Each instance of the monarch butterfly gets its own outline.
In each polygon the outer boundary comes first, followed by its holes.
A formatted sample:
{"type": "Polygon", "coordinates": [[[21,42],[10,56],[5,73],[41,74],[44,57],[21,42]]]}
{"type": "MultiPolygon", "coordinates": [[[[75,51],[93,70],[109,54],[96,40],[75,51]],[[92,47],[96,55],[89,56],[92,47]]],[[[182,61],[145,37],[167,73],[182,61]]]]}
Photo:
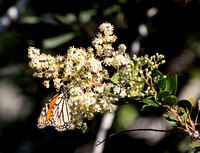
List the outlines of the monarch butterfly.
{"type": "Polygon", "coordinates": [[[72,121],[71,113],[71,109],[69,107],[67,102],[69,98],[69,97],[66,91],[65,90],[63,84],[60,88],[59,92],[56,94],[50,99],[49,100],[42,109],[42,111],[38,119],[37,127],[39,128],[43,128],[47,126],[54,126],[56,130],[60,131],[64,131],[68,129],[72,121]]]}

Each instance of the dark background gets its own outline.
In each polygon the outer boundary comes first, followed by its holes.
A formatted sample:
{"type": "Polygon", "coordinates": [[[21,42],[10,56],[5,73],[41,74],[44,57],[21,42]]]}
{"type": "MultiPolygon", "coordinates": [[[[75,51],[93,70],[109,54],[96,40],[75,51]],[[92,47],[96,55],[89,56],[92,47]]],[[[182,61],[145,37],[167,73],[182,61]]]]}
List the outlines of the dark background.
{"type": "MultiPolygon", "coordinates": [[[[32,77],[33,71],[28,66],[27,47],[33,46],[41,49],[43,53],[58,54],[66,55],[66,50],[71,46],[87,48],[98,31],[98,26],[105,21],[111,22],[115,28],[115,33],[118,38],[115,44],[115,48],[121,43],[127,44],[127,52],[131,52],[131,45],[137,39],[140,43],[140,54],[147,54],[152,55],[156,53],[164,54],[167,63],[160,68],[163,73],[178,74],[179,79],[178,90],[178,95],[184,86],[190,79],[199,77],[200,71],[200,4],[200,0],[192,0],[188,2],[185,0],[115,0],[110,1],[106,0],[85,0],[81,1],[77,0],[68,1],[58,0],[54,1],[48,0],[30,0],[21,11],[18,18],[7,27],[0,32],[0,153],[8,153],[12,152],[23,153],[31,152],[35,153],[42,152],[90,152],[95,139],[99,126],[101,120],[101,116],[97,116],[93,121],[89,121],[88,125],[90,130],[84,134],[79,130],[69,131],[60,133],[49,127],[41,130],[36,128],[37,119],[40,113],[42,107],[49,97],[55,93],[53,88],[47,89],[42,85],[42,80],[32,77]],[[139,24],[147,24],[148,34],[146,37],[142,37],[138,31],[139,24]],[[146,17],[146,11],[153,7],[157,8],[158,12],[154,17],[150,18],[146,17]]],[[[154,145],[150,145],[142,139],[134,139],[125,134],[113,137],[106,141],[104,152],[138,152],[163,152],[183,152],[181,148],[184,136],[172,133],[168,135],[164,138],[154,145]]],[[[0,0],[0,17],[4,16],[9,8],[17,3],[17,0],[0,0]]],[[[145,112],[138,112],[143,116],[153,115],[161,115],[159,111],[154,110],[145,112]]],[[[195,100],[199,98],[197,93],[195,100]]]]}

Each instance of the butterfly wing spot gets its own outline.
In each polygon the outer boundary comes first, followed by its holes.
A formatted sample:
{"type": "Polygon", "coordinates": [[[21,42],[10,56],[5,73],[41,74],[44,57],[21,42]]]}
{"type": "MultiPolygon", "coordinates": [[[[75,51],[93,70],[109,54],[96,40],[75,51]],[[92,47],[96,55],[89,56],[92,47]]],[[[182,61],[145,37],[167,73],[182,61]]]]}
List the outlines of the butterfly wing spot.
{"type": "Polygon", "coordinates": [[[62,126],[56,126],[55,129],[60,132],[62,132],[68,130],[70,126],[71,122],[67,123],[66,123],[62,126]]]}

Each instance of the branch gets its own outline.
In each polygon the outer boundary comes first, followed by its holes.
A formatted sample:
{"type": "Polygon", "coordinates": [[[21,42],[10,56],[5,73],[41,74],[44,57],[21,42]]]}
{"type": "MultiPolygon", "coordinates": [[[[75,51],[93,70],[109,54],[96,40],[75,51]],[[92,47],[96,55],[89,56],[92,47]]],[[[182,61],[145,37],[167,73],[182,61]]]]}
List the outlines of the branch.
{"type": "Polygon", "coordinates": [[[168,105],[166,105],[166,109],[167,107],[172,113],[179,121],[182,126],[186,126],[184,125],[186,124],[182,123],[182,120],[178,114],[177,115],[177,110],[172,108],[168,105]]]}
{"type": "Polygon", "coordinates": [[[99,142],[96,144],[94,144],[94,146],[98,146],[103,143],[110,138],[116,135],[122,134],[125,133],[132,132],[147,131],[162,132],[175,132],[171,130],[166,130],[152,129],[133,129],[131,130],[126,130],[114,133],[110,135],[106,138],[101,141],[97,141],[99,142]]]}
{"type": "Polygon", "coordinates": [[[5,15],[0,18],[0,33],[6,28],[14,21],[19,17],[19,13],[22,12],[22,11],[25,7],[29,0],[18,0],[15,5],[9,8],[5,14],[5,15]]]}

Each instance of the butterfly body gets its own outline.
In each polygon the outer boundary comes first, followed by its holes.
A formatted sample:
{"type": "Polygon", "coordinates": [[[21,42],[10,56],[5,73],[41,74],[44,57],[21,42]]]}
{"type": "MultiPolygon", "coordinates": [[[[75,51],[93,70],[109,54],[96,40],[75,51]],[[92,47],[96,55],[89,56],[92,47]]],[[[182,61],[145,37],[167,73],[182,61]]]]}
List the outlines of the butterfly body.
{"type": "Polygon", "coordinates": [[[42,111],[38,119],[38,125],[37,123],[38,128],[43,128],[47,126],[54,126],[56,130],[60,131],[64,131],[68,129],[72,121],[71,114],[71,110],[68,104],[69,97],[67,93],[64,89],[64,86],[60,86],[60,91],[51,98],[45,105],[42,109],[42,111]]]}

